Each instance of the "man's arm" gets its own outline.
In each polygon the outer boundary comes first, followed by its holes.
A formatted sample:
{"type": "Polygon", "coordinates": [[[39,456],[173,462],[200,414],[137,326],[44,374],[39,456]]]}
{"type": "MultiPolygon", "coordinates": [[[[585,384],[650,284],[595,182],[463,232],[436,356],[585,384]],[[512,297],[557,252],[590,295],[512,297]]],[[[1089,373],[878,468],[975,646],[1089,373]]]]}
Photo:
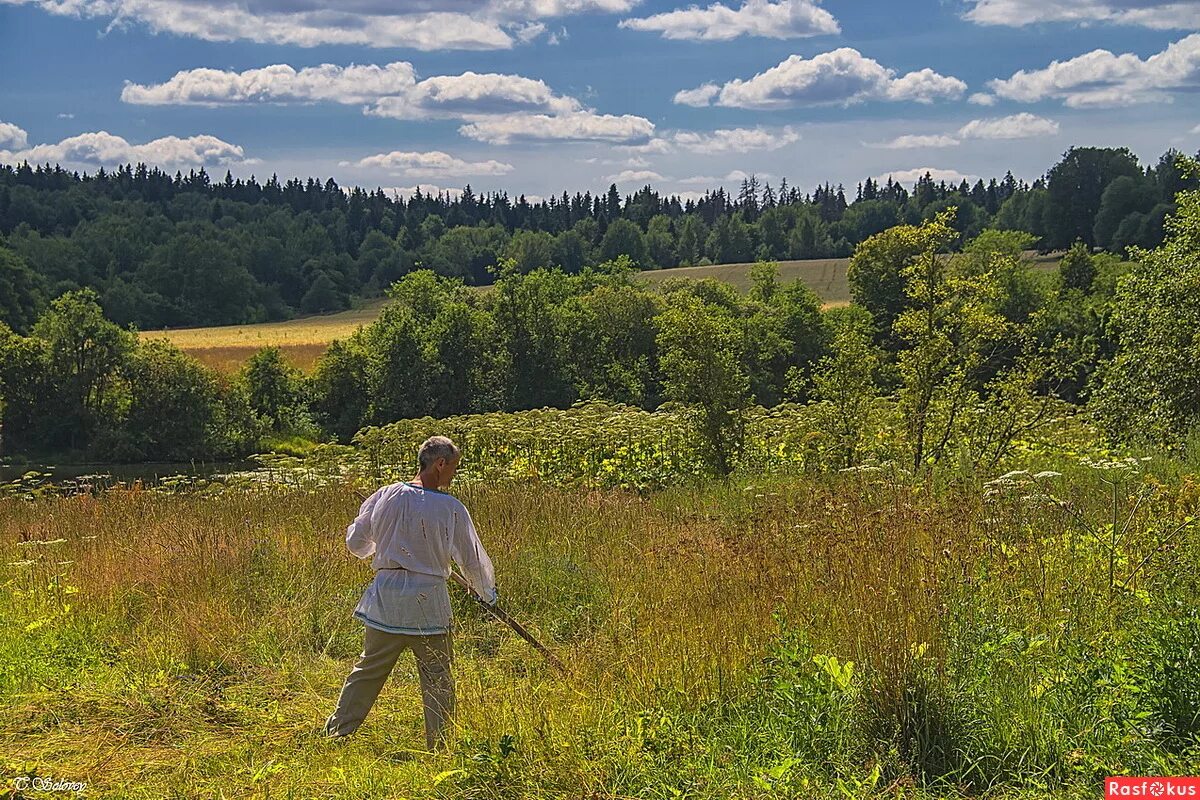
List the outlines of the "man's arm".
{"type": "Polygon", "coordinates": [[[364,501],[355,520],[348,527],[346,533],[346,544],[349,551],[359,558],[369,558],[375,553],[376,545],[374,534],[371,524],[371,517],[378,501],[382,496],[382,487],[364,501]]]}
{"type": "Polygon", "coordinates": [[[469,513],[464,506],[454,512],[454,528],[451,544],[451,557],[461,568],[464,578],[472,591],[490,605],[495,605],[498,601],[498,591],[496,587],[493,565],[479,538],[469,513]]]}

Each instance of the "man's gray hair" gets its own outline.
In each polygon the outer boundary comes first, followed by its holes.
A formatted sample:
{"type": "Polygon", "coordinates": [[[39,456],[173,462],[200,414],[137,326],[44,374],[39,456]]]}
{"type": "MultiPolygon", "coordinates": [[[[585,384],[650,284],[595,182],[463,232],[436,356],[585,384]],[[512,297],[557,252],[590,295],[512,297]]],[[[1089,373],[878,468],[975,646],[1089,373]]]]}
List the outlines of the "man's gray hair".
{"type": "Polygon", "coordinates": [[[433,464],[440,458],[451,460],[460,455],[460,450],[447,436],[431,436],[420,445],[418,452],[419,465],[423,469],[433,464]]]}

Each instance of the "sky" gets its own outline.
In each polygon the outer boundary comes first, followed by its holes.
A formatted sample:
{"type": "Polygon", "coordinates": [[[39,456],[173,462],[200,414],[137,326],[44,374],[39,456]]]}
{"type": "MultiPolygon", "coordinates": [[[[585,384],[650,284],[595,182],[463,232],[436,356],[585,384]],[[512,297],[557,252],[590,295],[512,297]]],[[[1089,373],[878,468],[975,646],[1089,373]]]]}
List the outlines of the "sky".
{"type": "Polygon", "coordinates": [[[722,185],[734,191],[748,173],[777,186],[781,178],[807,192],[824,181],[852,188],[866,177],[913,182],[928,169],[938,179],[1038,178],[1071,146],[1128,146],[1147,164],[1171,147],[1195,154],[1200,145],[1200,0],[890,0],[730,0],[692,5],[676,0],[274,0],[0,0],[0,162],[56,163],[86,171],[140,161],[185,172],[202,166],[214,175],[334,178],[341,185],[393,191],[503,191],[533,199],[575,191],[604,192],[612,182],[628,194],[648,183],[661,193],[692,197],[722,185]]]}

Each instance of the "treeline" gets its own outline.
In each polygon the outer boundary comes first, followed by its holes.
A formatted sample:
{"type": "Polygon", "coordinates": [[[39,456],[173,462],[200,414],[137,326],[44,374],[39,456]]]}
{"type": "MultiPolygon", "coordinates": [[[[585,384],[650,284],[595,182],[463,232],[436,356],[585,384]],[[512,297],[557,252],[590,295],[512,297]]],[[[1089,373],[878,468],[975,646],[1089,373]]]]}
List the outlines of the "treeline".
{"type": "Polygon", "coordinates": [[[571,275],[625,254],[640,269],[723,263],[849,256],[860,242],[895,225],[927,222],[947,207],[956,206],[955,229],[970,239],[986,228],[1028,231],[1041,251],[1065,248],[1077,241],[1120,254],[1130,245],[1156,247],[1177,192],[1196,183],[1177,169],[1173,150],[1145,169],[1128,149],[1073,148],[1042,178],[1029,185],[1012,177],[954,184],[924,176],[910,190],[894,182],[862,181],[851,194],[842,186],[824,185],[805,193],[785,180],[774,186],[750,176],[735,196],[719,188],[696,200],[661,195],[649,186],[623,197],[613,185],[605,194],[567,193],[533,203],[504,194],[417,195],[403,199],[315,180],[211,180],[204,170],[172,174],[140,165],[82,175],[51,166],[0,166],[0,321],[25,334],[53,299],[80,288],[93,289],[108,319],[143,329],[257,322],[346,309],[359,297],[379,296],[398,279],[421,268],[474,285],[493,282],[497,263],[509,259],[520,273],[556,266],[571,275]]]}
{"type": "Polygon", "coordinates": [[[1200,416],[1196,397],[1200,318],[1189,287],[1199,279],[1197,192],[1185,192],[1174,237],[1131,267],[1110,254],[1092,254],[1081,241],[1069,250],[1056,274],[1034,271],[1024,255],[1034,238],[1029,233],[988,229],[963,244],[951,208],[919,226],[899,225],[871,237],[856,248],[849,270],[854,305],[823,310],[819,298],[800,281],[782,285],[773,263],[757,263],[748,295],[718,281],[674,279],[652,290],[625,256],[570,274],[558,268],[523,272],[514,261],[503,262],[491,292],[469,291],[462,280],[419,269],[394,282],[379,320],[331,346],[308,376],[287,365],[276,348],[262,349],[235,377],[220,376],[164,341],[143,341],[104,316],[97,293],[87,288],[55,299],[24,336],[0,325],[0,416],[4,453],[67,453],[120,461],[239,456],[286,441],[350,440],[359,429],[408,418],[570,405],[589,398],[653,409],[672,402],[690,409],[714,470],[726,470],[738,457],[740,414],[752,404],[819,403],[849,465],[862,453],[863,416],[889,397],[913,446],[914,467],[942,460],[963,432],[995,449],[1044,417],[1048,397],[1096,407],[1116,435],[1134,433],[1172,444],[1184,441],[1200,416]]]}

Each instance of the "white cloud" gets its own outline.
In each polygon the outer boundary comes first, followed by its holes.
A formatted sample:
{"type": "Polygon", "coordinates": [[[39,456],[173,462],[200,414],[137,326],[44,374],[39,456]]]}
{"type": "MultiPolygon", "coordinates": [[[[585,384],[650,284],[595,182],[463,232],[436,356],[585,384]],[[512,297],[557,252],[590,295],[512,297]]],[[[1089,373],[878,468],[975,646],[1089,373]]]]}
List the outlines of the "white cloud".
{"type": "Polygon", "coordinates": [[[905,149],[950,147],[959,145],[962,140],[971,139],[997,140],[1030,138],[1058,134],[1060,125],[1055,121],[1024,112],[1004,117],[972,120],[963,125],[955,134],[903,135],[884,143],[866,145],[870,147],[886,149],[905,149]]]}
{"type": "Polygon", "coordinates": [[[55,116],[59,119],[73,119],[75,115],[73,113],[61,112],[55,116]]]}
{"type": "Polygon", "coordinates": [[[720,129],[708,132],[679,131],[670,136],[669,141],[679,148],[687,151],[706,154],[723,153],[743,153],[755,150],[776,150],[800,140],[801,136],[789,126],[777,130],[737,128],[733,129],[720,129]]]}
{"type": "Polygon", "coordinates": [[[419,80],[410,62],[395,62],[384,65],[321,65],[297,70],[290,65],[280,64],[238,72],[202,68],[182,71],[164,83],[147,85],[127,83],[120,98],[126,103],[152,105],[217,105],[260,102],[332,102],[342,104],[370,104],[363,110],[370,115],[402,119],[418,119],[433,116],[453,118],[521,111],[545,111],[555,113],[578,110],[581,104],[572,98],[556,95],[544,81],[508,74],[466,72],[459,75],[441,75],[419,80]]]}
{"type": "Polygon", "coordinates": [[[1191,34],[1144,60],[1132,53],[1116,54],[1101,48],[1062,62],[1054,61],[1044,69],[1018,72],[1009,78],[989,81],[989,88],[999,97],[1024,102],[1036,102],[1051,99],[1061,100],[1067,107],[1111,107],[1153,102],[1172,102],[1176,93],[1194,93],[1200,90],[1200,34],[1191,34]]]}
{"type": "Polygon", "coordinates": [[[965,174],[953,169],[943,169],[931,167],[920,167],[911,169],[888,172],[876,176],[876,180],[880,182],[886,182],[889,177],[894,181],[903,185],[914,184],[928,172],[933,181],[938,182],[944,181],[957,184],[963,180],[974,181],[979,180],[978,176],[971,174],[965,174]]]}
{"type": "Polygon", "coordinates": [[[1198,124],[1190,130],[1190,133],[1196,134],[1200,134],[1200,124],[1198,124]]]}
{"type": "Polygon", "coordinates": [[[243,148],[209,135],[200,135],[183,138],[172,136],[156,139],[144,144],[132,144],[123,138],[104,131],[80,134],[63,140],[55,144],[43,144],[17,151],[0,150],[0,161],[11,163],[22,162],[76,164],[92,166],[113,166],[140,162],[171,168],[195,168],[203,166],[253,163],[245,158],[243,148]]]}
{"type": "Polygon", "coordinates": [[[916,135],[910,134],[897,137],[887,142],[867,145],[874,148],[891,149],[939,148],[959,145],[959,140],[954,137],[940,134],[930,135],[916,135]]]}
{"type": "Polygon", "coordinates": [[[636,182],[644,183],[652,181],[662,181],[667,180],[662,175],[651,170],[625,170],[617,174],[604,177],[602,180],[609,183],[614,183],[618,184],[636,182]]]}
{"type": "Polygon", "coordinates": [[[1059,124],[1055,121],[1024,112],[1000,118],[978,119],[970,121],[959,130],[958,135],[963,138],[980,139],[1018,139],[1054,135],[1059,132],[1059,124]]]}
{"type": "Polygon", "coordinates": [[[146,85],[126,82],[120,99],[126,103],[144,105],[216,105],[255,102],[308,102],[323,101],[350,104],[369,102],[383,97],[410,93],[417,84],[412,64],[405,62],[394,62],[386,65],[351,65],[347,67],[327,64],[297,70],[286,63],[238,72],[202,68],[180,71],[164,83],[146,85]]]}
{"type": "Polygon", "coordinates": [[[929,68],[908,73],[900,78],[891,80],[887,85],[886,91],[887,99],[897,101],[913,101],[921,103],[930,103],[939,98],[958,99],[966,90],[967,84],[958,78],[943,76],[929,68]]]}
{"type": "Polygon", "coordinates": [[[1104,23],[1144,27],[1163,30],[1176,29],[1183,30],[1200,28],[1200,5],[1193,1],[1168,0],[1057,0],[970,0],[975,6],[965,14],[966,18],[979,24],[1016,27],[1045,22],[1070,22],[1079,24],[1104,23]]]}
{"type": "MultiPolygon", "coordinates": [[[[677,180],[676,183],[683,185],[717,186],[733,182],[740,182],[751,177],[751,174],[741,170],[732,170],[723,177],[705,176],[694,176],[677,180]]],[[[765,173],[757,173],[756,177],[761,180],[770,179],[772,175],[765,173]]]]}
{"type": "Polygon", "coordinates": [[[693,89],[678,91],[673,98],[674,104],[696,107],[708,106],[721,93],[721,87],[712,83],[707,83],[693,89]]]}
{"type": "Polygon", "coordinates": [[[654,124],[641,116],[599,114],[589,111],[580,111],[557,115],[516,113],[485,118],[461,126],[458,131],[469,138],[493,144],[508,144],[514,141],[606,141],[614,143],[641,143],[650,139],[654,131],[654,124]]]}
{"type": "Polygon", "coordinates": [[[390,3],[379,0],[344,0],[335,5],[301,0],[0,0],[4,3],[33,5],[56,15],[110,19],[110,27],[141,25],[153,32],[193,37],[209,41],[245,41],[298,46],[341,45],[379,47],[401,47],[429,51],[452,49],[479,50],[508,49],[541,33],[538,20],[587,12],[626,13],[634,6],[637,0],[452,0],[443,3],[430,0],[402,0],[390,3]]]}
{"type": "Polygon", "coordinates": [[[987,93],[973,93],[968,98],[968,102],[975,105],[986,106],[988,107],[996,105],[997,100],[995,96],[987,93]]]}
{"type": "Polygon", "coordinates": [[[0,148],[26,148],[28,140],[26,131],[14,124],[5,122],[0,122],[0,148]]]}
{"type": "Polygon", "coordinates": [[[705,9],[695,5],[685,8],[641,18],[626,19],[620,22],[620,27],[643,31],[659,32],[666,39],[705,41],[727,41],[744,35],[781,39],[788,39],[840,33],[840,27],[832,14],[816,5],[819,0],[746,0],[737,10],[716,2],[705,9]]]}
{"type": "Polygon", "coordinates": [[[488,175],[504,175],[514,170],[512,165],[492,160],[477,162],[467,162],[440,151],[416,152],[394,151],[365,157],[353,165],[360,168],[385,170],[392,173],[418,177],[488,175]]]}
{"type": "Polygon", "coordinates": [[[581,110],[581,105],[576,99],[557,95],[543,81],[512,74],[478,73],[469,71],[460,75],[450,76],[436,76],[417,82],[406,97],[382,97],[371,112],[375,115],[404,118],[419,118],[434,113],[450,116],[462,116],[541,111],[557,114],[581,110]]]}
{"type": "Polygon", "coordinates": [[[182,71],[160,85],[127,84],[121,96],[125,102],[143,104],[210,105],[263,102],[330,102],[363,106],[366,115],[405,120],[458,119],[466,123],[459,131],[469,138],[501,145],[517,140],[545,140],[604,141],[616,143],[643,142],[653,134],[654,125],[640,116],[601,114],[585,108],[577,99],[555,93],[544,81],[511,74],[469,72],[418,79],[409,62],[396,62],[385,65],[353,65],[346,67],[328,64],[298,70],[288,65],[277,65],[241,72],[201,69],[182,71]]]}
{"type": "Polygon", "coordinates": [[[927,103],[939,98],[956,99],[966,91],[966,84],[958,78],[943,76],[928,68],[896,77],[894,72],[852,48],[840,48],[808,59],[795,55],[748,80],[735,79],[718,88],[710,84],[676,94],[674,102],[692,105],[714,104],[719,106],[767,110],[809,105],[849,105],[867,100],[912,101],[927,103]]]}

